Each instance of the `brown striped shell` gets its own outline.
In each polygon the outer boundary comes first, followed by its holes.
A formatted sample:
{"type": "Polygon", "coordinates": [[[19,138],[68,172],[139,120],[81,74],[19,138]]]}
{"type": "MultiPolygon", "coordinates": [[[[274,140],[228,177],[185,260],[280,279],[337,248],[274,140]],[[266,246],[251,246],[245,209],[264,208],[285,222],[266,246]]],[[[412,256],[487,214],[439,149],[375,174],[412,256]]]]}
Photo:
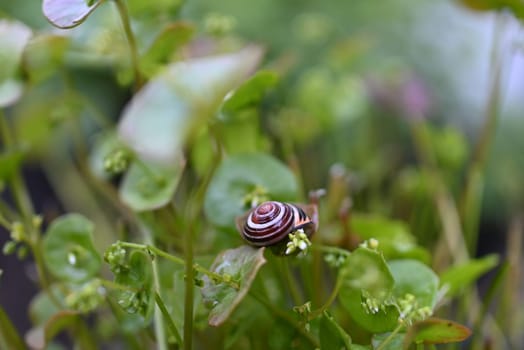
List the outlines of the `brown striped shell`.
{"type": "Polygon", "coordinates": [[[302,228],[308,237],[312,235],[316,229],[316,224],[306,213],[300,206],[294,204],[270,201],[261,204],[253,209],[236,223],[242,236],[249,244],[260,247],[265,246],[272,246],[278,244],[287,238],[288,234],[302,228]]]}

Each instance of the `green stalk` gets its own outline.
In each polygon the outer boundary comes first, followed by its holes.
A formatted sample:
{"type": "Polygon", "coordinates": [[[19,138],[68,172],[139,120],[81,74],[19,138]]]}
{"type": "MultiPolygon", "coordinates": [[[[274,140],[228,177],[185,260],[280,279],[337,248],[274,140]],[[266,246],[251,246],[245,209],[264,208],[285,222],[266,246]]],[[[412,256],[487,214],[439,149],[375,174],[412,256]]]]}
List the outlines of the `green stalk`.
{"type": "Polygon", "coordinates": [[[474,323],[472,332],[473,336],[472,344],[481,345],[484,335],[482,331],[482,327],[486,319],[489,308],[498,292],[502,288],[510,270],[510,266],[508,262],[504,262],[494,278],[487,291],[482,301],[482,305],[474,323]]]}
{"type": "Polygon", "coordinates": [[[468,249],[472,254],[476,248],[478,236],[478,229],[481,207],[484,171],[486,165],[487,157],[492,145],[498,121],[500,105],[502,98],[502,68],[503,62],[498,52],[503,32],[505,22],[505,18],[504,14],[499,14],[495,22],[491,51],[491,63],[492,75],[488,101],[486,106],[484,123],[483,123],[479,138],[474,148],[472,159],[466,175],[466,178],[461,200],[460,206],[465,237],[468,249]]]}
{"type": "Polygon", "coordinates": [[[443,234],[449,248],[450,253],[454,261],[459,262],[467,261],[469,256],[461,227],[459,212],[451,195],[445,185],[436,166],[436,161],[430,143],[429,133],[427,126],[424,122],[415,122],[410,124],[410,130],[421,167],[435,189],[433,193],[433,198],[443,229],[443,234]]]}
{"type": "MultiPolygon", "coordinates": [[[[154,314],[154,328],[158,346],[158,350],[168,350],[167,340],[165,334],[165,327],[163,317],[160,308],[156,304],[154,314]]],[[[149,246],[153,246],[154,242],[154,238],[152,233],[144,217],[140,217],[141,229],[143,235],[145,240],[149,246]]],[[[155,293],[161,295],[161,285],[158,270],[157,259],[152,259],[151,263],[152,265],[153,277],[155,293]]]]}
{"type": "Polygon", "coordinates": [[[135,77],[135,89],[138,90],[143,84],[143,79],[139,67],[139,58],[137,46],[134,34],[131,27],[129,13],[126,5],[124,0],[114,0],[118,10],[122,23],[125,34],[127,40],[129,45],[131,58],[131,62],[135,77]]]}
{"type": "Polygon", "coordinates": [[[168,327],[173,334],[179,344],[183,344],[183,342],[179,332],[177,328],[162,299],[158,293],[155,293],[155,300],[157,305],[162,313],[164,317],[168,327]]]}
{"type": "Polygon", "coordinates": [[[194,260],[193,239],[194,230],[190,222],[191,227],[184,236],[185,258],[185,284],[184,307],[184,350],[192,350],[193,321],[194,305],[194,278],[195,276],[193,266],[194,260]]]}
{"type": "MultiPolygon", "coordinates": [[[[43,289],[48,295],[53,303],[61,309],[61,304],[50,290],[45,268],[44,261],[41,249],[41,234],[33,227],[34,209],[31,200],[21,174],[20,169],[16,169],[10,181],[10,185],[17,208],[23,219],[24,225],[27,230],[28,236],[26,241],[31,251],[34,258],[40,283],[43,289]]],[[[8,123],[2,109],[0,109],[0,134],[4,142],[5,149],[9,149],[15,147],[15,142],[12,137],[8,123]]]]}
{"type": "Polygon", "coordinates": [[[337,278],[336,284],[327,300],[326,301],[322,306],[315,310],[311,312],[310,316],[307,319],[312,320],[317,317],[321,315],[324,311],[328,309],[335,300],[339,292],[342,285],[342,281],[341,278],[337,278]]]}
{"type": "Polygon", "coordinates": [[[382,341],[376,349],[377,350],[381,350],[385,349],[386,345],[393,340],[394,336],[402,329],[403,325],[404,324],[399,324],[389,335],[384,341],[382,341]]]}
{"type": "Polygon", "coordinates": [[[287,323],[300,333],[302,337],[306,339],[314,348],[319,348],[320,346],[317,340],[307,331],[289,315],[269,302],[259,295],[252,289],[250,289],[248,294],[252,297],[258,302],[264,306],[270,312],[274,315],[287,323]]]}
{"type": "Polygon", "coordinates": [[[280,269],[284,274],[285,281],[287,289],[289,290],[294,304],[297,305],[301,305],[303,299],[301,294],[297,286],[297,280],[293,277],[290,265],[288,259],[277,259],[280,263],[281,269],[280,269]]]}

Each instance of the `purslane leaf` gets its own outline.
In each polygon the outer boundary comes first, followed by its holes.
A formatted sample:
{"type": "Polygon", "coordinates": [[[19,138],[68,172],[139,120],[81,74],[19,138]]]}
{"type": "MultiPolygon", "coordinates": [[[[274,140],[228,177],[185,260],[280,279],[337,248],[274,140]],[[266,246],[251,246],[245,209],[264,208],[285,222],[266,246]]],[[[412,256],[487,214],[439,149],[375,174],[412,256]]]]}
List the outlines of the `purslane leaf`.
{"type": "Polygon", "coordinates": [[[177,158],[187,140],[215,114],[226,94],[235,87],[248,75],[254,70],[261,58],[262,50],[258,47],[252,46],[232,54],[202,58],[197,58],[171,64],[161,73],[146,84],[132,99],[125,109],[118,127],[118,132],[121,139],[143,159],[153,161],[164,165],[168,165],[177,158]]]}
{"type": "Polygon", "coordinates": [[[211,326],[218,326],[227,320],[237,305],[242,301],[249,289],[259,269],[266,261],[263,255],[265,248],[256,249],[249,246],[242,246],[238,248],[227,250],[219,254],[212,265],[210,270],[218,274],[229,276],[234,283],[238,283],[238,289],[227,283],[212,280],[207,276],[203,277],[204,284],[202,292],[204,303],[211,308],[208,321],[211,326]]]}
{"type": "Polygon", "coordinates": [[[101,266],[101,258],[93,244],[92,238],[94,227],[93,223],[84,217],[78,214],[68,214],[58,218],[53,221],[47,231],[43,240],[43,250],[44,260],[50,272],[59,279],[72,282],[82,282],[97,274],[101,266]]]}
{"type": "Polygon", "coordinates": [[[79,25],[101,4],[103,0],[98,0],[90,2],[86,0],[44,0],[42,6],[43,13],[50,23],[59,28],[66,29],[75,27],[79,25]]]}

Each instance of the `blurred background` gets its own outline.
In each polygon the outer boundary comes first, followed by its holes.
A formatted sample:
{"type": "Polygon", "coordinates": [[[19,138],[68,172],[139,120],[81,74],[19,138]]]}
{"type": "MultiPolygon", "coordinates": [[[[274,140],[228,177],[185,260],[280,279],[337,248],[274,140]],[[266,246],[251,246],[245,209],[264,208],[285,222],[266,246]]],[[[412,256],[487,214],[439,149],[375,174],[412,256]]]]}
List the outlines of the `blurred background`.
{"type": "MultiPolygon", "coordinates": [[[[281,81],[264,101],[260,115],[248,115],[233,128],[239,137],[230,152],[260,151],[271,152],[299,169],[304,191],[328,186],[337,174],[347,177],[355,210],[379,213],[407,221],[420,242],[432,249],[438,246],[439,225],[435,207],[431,199],[431,181],[419,166],[416,125],[425,124],[424,134],[434,162],[452,196],[459,202],[473,162],[484,152],[480,220],[477,228],[478,238],[468,240],[471,255],[482,255],[492,252],[506,253],[507,232],[520,223],[524,201],[524,117],[524,62],[522,52],[524,46],[522,24],[508,11],[475,11],[458,1],[444,0],[336,1],[286,0],[219,1],[201,0],[128,0],[133,27],[138,36],[139,49],[144,49],[164,24],[179,18],[196,24],[195,41],[180,54],[190,56],[231,51],[248,43],[258,43],[267,49],[263,67],[278,72],[281,81]],[[478,149],[478,144],[488,145],[484,151],[478,149]]],[[[77,104],[68,101],[66,84],[72,84],[84,94],[100,112],[116,122],[130,94],[130,68],[121,66],[128,51],[113,4],[102,5],[81,27],[65,31],[51,27],[42,15],[40,0],[1,0],[0,16],[19,20],[39,33],[52,33],[67,36],[67,44],[44,41],[34,43],[31,54],[42,53],[42,58],[24,62],[24,73],[31,82],[31,87],[18,103],[8,110],[20,138],[32,143],[25,174],[37,211],[52,216],[64,210],[83,206],[70,194],[83,191],[63,173],[53,175],[52,168],[60,165],[49,150],[61,146],[48,140],[62,140],[56,125],[76,114],[97,114],[91,110],[76,111],[77,104]],[[58,106],[45,96],[64,94],[64,105],[58,106]],[[58,66],[66,67],[71,80],[65,84],[58,66]]],[[[23,333],[31,326],[24,311],[34,291],[30,278],[33,274],[30,263],[22,273],[13,267],[18,264],[16,257],[0,255],[0,267],[5,271],[0,290],[0,301],[23,333]]],[[[84,119],[86,134],[95,129],[84,119]]],[[[8,236],[1,234],[1,245],[8,236]]]]}

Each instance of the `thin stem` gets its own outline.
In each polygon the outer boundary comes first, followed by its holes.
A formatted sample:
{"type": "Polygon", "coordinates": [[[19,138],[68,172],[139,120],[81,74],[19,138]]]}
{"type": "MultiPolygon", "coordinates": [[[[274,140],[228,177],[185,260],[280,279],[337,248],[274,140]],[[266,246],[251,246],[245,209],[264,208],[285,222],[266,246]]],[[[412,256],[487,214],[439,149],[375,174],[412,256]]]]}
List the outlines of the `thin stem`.
{"type": "Polygon", "coordinates": [[[194,259],[193,244],[193,237],[194,231],[192,226],[184,236],[185,258],[186,265],[185,268],[185,279],[184,312],[184,350],[192,350],[193,321],[194,297],[194,278],[195,276],[193,266],[194,259]]]}
{"type": "Polygon", "coordinates": [[[155,293],[155,300],[157,305],[161,311],[164,317],[168,327],[171,332],[174,336],[175,337],[178,344],[183,344],[183,342],[180,333],[179,333],[177,328],[162,299],[158,293],[155,293]]]}
{"type": "Polygon", "coordinates": [[[429,133],[427,129],[427,125],[423,122],[415,122],[410,125],[410,129],[413,140],[422,169],[435,189],[433,193],[433,199],[443,227],[443,233],[449,248],[451,255],[456,262],[465,262],[468,258],[468,253],[461,226],[459,212],[451,195],[445,185],[436,166],[435,158],[430,144],[429,133]]]}
{"type": "Polygon", "coordinates": [[[12,228],[12,226],[10,222],[5,218],[1,212],[0,213],[0,225],[4,227],[7,231],[10,231],[12,228]]]}
{"type": "Polygon", "coordinates": [[[344,249],[338,247],[321,245],[315,245],[315,244],[311,246],[311,249],[320,251],[326,253],[336,254],[343,255],[347,257],[352,253],[344,249]]]}
{"type": "Polygon", "coordinates": [[[292,273],[289,263],[288,259],[277,259],[281,262],[282,272],[283,270],[287,289],[289,290],[294,304],[297,305],[301,305],[303,299],[299,290],[297,286],[297,282],[292,273]]]}
{"type": "Polygon", "coordinates": [[[337,281],[330,295],[326,301],[322,306],[315,310],[311,312],[310,316],[308,318],[309,320],[313,320],[315,318],[319,316],[326,310],[329,308],[336,298],[340,290],[342,283],[341,278],[337,278],[337,281]]]}
{"type": "Polygon", "coordinates": [[[402,328],[403,326],[403,324],[399,324],[389,335],[384,341],[382,341],[376,349],[377,350],[381,350],[385,349],[386,346],[402,328]]]}
{"type": "MultiPolygon", "coordinates": [[[[158,346],[158,350],[168,350],[167,340],[165,336],[165,329],[162,315],[161,311],[158,306],[155,306],[154,319],[154,328],[158,346]]],[[[141,217],[141,230],[144,236],[144,240],[148,243],[149,246],[153,246],[154,240],[153,235],[145,219],[146,218],[141,217]]],[[[151,261],[153,273],[153,277],[155,293],[160,294],[161,286],[158,269],[157,260],[153,258],[151,261]]]]}
{"type": "Polygon", "coordinates": [[[105,287],[109,289],[124,291],[136,292],[138,291],[134,288],[131,288],[128,286],[123,285],[109,280],[101,279],[100,278],[100,283],[105,287]]]}
{"type": "MultiPolygon", "coordinates": [[[[51,300],[56,306],[61,307],[61,304],[51,292],[44,265],[44,261],[41,249],[41,234],[33,227],[34,209],[31,200],[21,174],[20,169],[16,169],[10,181],[10,185],[16,205],[22,218],[28,234],[27,242],[34,258],[35,263],[40,282],[43,290],[47,293],[51,300]]],[[[15,141],[12,137],[8,123],[2,109],[0,109],[0,134],[3,139],[4,145],[6,149],[15,147],[15,141]]]]}
{"type": "Polygon", "coordinates": [[[308,342],[316,348],[319,348],[319,344],[317,340],[289,315],[278,308],[271,303],[266,300],[251,289],[249,291],[249,295],[265,307],[273,314],[282,320],[286,322],[299,332],[308,342]]]}
{"type": "Polygon", "coordinates": [[[135,77],[135,87],[137,91],[143,84],[143,79],[139,67],[139,57],[135,37],[132,30],[130,23],[130,19],[128,11],[125,2],[122,0],[115,0],[116,5],[121,19],[124,31],[129,45],[131,57],[131,62],[133,69],[135,77]]]}
{"type": "Polygon", "coordinates": [[[505,279],[507,278],[510,268],[510,264],[506,262],[502,264],[502,265],[493,280],[489,287],[482,301],[482,305],[474,323],[472,333],[474,336],[472,343],[475,344],[480,344],[484,335],[482,331],[482,326],[486,320],[486,316],[488,312],[490,306],[493,300],[499,291],[504,285],[505,279]]]}
{"type": "MultiPolygon", "coordinates": [[[[185,260],[183,259],[168,253],[156,247],[151,245],[128,242],[119,242],[124,247],[126,247],[145,251],[146,253],[164,258],[182,266],[186,266],[187,264],[185,260]]],[[[207,276],[211,279],[223,283],[229,284],[232,288],[239,289],[240,287],[238,283],[234,281],[225,280],[223,276],[219,274],[209,270],[197,264],[193,264],[193,268],[194,270],[207,276]]]]}
{"type": "MultiPolygon", "coordinates": [[[[491,51],[491,84],[489,88],[489,94],[486,106],[484,120],[479,138],[474,148],[472,159],[466,174],[466,179],[460,205],[465,236],[468,248],[470,252],[474,252],[476,248],[478,232],[478,228],[481,206],[481,196],[483,184],[483,174],[486,163],[487,157],[493,141],[499,116],[499,109],[502,98],[502,70],[504,63],[499,53],[500,45],[504,27],[506,21],[505,14],[499,14],[495,20],[491,51]]],[[[506,65],[505,69],[510,69],[506,65]]]]}

